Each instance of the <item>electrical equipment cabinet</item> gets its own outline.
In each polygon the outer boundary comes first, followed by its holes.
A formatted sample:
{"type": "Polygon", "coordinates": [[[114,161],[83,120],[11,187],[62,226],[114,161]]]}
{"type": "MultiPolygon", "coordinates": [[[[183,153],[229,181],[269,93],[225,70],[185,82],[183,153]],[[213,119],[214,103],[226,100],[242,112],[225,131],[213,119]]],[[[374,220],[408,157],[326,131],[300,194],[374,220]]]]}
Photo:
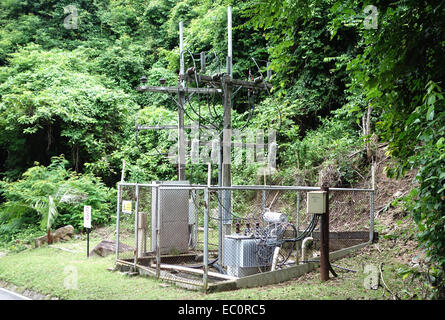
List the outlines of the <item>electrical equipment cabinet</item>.
{"type": "MultiPolygon", "coordinates": [[[[159,241],[161,254],[175,254],[188,252],[190,236],[189,225],[189,190],[173,189],[159,189],[159,202],[155,190],[157,189],[152,187],[152,225],[151,248],[152,252],[156,250],[156,231],[158,224],[158,215],[156,211],[157,206],[159,203],[160,231],[160,237],[159,241]]],[[[153,184],[166,185],[182,185],[180,184],[189,185],[189,181],[154,181],[153,184]]]]}

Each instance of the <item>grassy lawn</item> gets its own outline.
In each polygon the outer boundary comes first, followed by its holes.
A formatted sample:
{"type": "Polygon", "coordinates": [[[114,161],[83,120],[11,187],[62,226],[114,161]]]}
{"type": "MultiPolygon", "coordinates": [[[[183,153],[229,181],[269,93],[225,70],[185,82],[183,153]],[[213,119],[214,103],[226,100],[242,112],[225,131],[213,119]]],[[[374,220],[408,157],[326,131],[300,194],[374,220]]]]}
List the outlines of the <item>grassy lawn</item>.
{"type": "MultiPolygon", "coordinates": [[[[396,270],[402,265],[397,259],[400,249],[388,240],[383,240],[378,244],[367,247],[332,264],[354,270],[358,272],[346,272],[333,266],[339,276],[324,283],[320,282],[318,270],[284,283],[257,288],[207,294],[183,289],[157,279],[142,277],[129,277],[121,273],[108,271],[107,268],[113,267],[115,256],[86,258],[86,240],[72,240],[72,241],[53,245],[70,250],[66,251],[47,246],[9,254],[0,258],[0,280],[13,284],[21,290],[29,289],[55,298],[80,300],[87,299],[101,300],[126,299],[136,300],[143,299],[151,300],[158,299],[164,300],[179,299],[235,299],[251,300],[278,299],[282,300],[295,299],[317,300],[332,299],[344,300],[391,299],[389,292],[381,286],[376,290],[365,290],[363,283],[368,275],[363,272],[364,265],[371,264],[378,266],[383,262],[383,275],[385,283],[391,291],[403,299],[411,298],[411,294],[415,288],[407,279],[402,281],[396,270]],[[73,281],[77,276],[77,286],[73,281]]],[[[90,249],[100,242],[101,238],[91,238],[90,249]]]]}

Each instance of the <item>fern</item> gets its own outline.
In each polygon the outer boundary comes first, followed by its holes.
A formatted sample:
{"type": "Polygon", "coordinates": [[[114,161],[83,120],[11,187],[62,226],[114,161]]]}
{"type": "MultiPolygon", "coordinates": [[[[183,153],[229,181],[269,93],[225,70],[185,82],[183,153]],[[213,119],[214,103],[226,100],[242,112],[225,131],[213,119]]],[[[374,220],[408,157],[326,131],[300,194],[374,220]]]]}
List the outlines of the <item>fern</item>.
{"type": "Polygon", "coordinates": [[[56,203],[54,200],[53,196],[48,196],[48,199],[46,199],[38,200],[34,205],[34,209],[41,214],[42,218],[41,223],[41,228],[50,231],[52,226],[56,219],[59,214],[56,203]]]}
{"type": "Polygon", "coordinates": [[[43,230],[49,231],[57,226],[70,224],[77,228],[81,228],[83,220],[82,205],[87,204],[91,205],[95,212],[93,223],[97,224],[109,221],[112,210],[111,193],[99,179],[89,174],[79,175],[65,169],[66,161],[61,157],[54,157],[52,164],[47,167],[37,164],[29,169],[22,175],[22,179],[13,182],[5,181],[0,181],[0,192],[6,201],[0,205],[0,225],[7,226],[10,230],[9,234],[13,234],[19,231],[26,225],[32,225],[43,230]]]}

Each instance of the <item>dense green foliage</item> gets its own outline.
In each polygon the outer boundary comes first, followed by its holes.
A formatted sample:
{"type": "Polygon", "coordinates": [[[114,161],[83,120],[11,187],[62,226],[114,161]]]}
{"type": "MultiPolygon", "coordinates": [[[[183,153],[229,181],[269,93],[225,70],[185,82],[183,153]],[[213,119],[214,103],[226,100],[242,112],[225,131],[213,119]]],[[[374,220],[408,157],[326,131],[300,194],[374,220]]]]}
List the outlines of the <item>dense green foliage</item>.
{"type": "Polygon", "coordinates": [[[14,178],[20,168],[27,167],[35,160],[47,164],[50,157],[70,153],[73,167],[78,171],[82,169],[82,162],[95,162],[104,157],[118,144],[120,136],[114,133],[122,130],[131,102],[122,90],[113,88],[113,83],[101,76],[92,74],[87,63],[88,51],[82,48],[69,52],[58,49],[42,50],[40,46],[31,44],[12,55],[9,61],[10,65],[3,67],[1,71],[5,80],[0,86],[1,100],[1,121],[2,131],[1,144],[5,146],[9,153],[6,165],[8,175],[14,178]]]}
{"type": "MultiPolygon", "coordinates": [[[[373,154],[366,153],[364,146],[372,134],[388,146],[388,152],[396,164],[387,171],[393,177],[401,176],[409,170],[416,169],[418,186],[405,201],[417,224],[417,239],[428,255],[436,294],[443,290],[445,278],[445,170],[445,105],[444,94],[445,64],[445,3],[439,0],[429,1],[402,0],[398,1],[270,0],[229,1],[191,0],[76,0],[46,1],[0,0],[0,159],[0,202],[1,236],[9,239],[23,227],[37,225],[44,218],[35,203],[42,204],[53,196],[59,213],[56,224],[72,223],[80,228],[81,204],[90,203],[100,212],[95,224],[108,222],[114,211],[111,189],[120,178],[122,163],[126,160],[126,180],[139,181],[176,178],[176,167],[165,156],[176,144],[174,132],[134,131],[134,123],[149,125],[176,123],[176,104],[169,96],[156,93],[140,93],[135,90],[141,76],[146,74],[149,85],[157,85],[162,77],[170,85],[176,85],[179,68],[178,22],[184,21],[186,69],[195,63],[193,53],[208,52],[208,73],[225,72],[227,5],[233,5],[234,77],[243,79],[265,73],[266,59],[271,61],[273,90],[256,96],[255,108],[251,109],[246,90],[234,95],[233,128],[276,130],[278,146],[278,172],[268,180],[272,183],[315,185],[320,169],[330,164],[338,170],[340,179],[336,184],[346,186],[355,183],[373,160],[373,154]],[[58,198],[67,185],[89,196],[88,200],[69,205],[58,198]],[[363,120],[369,110],[369,132],[365,132],[363,120]]],[[[188,112],[187,125],[197,120],[197,109],[205,124],[222,116],[221,99],[215,98],[211,109],[204,108],[204,97],[199,102],[196,98],[185,107],[188,112]]],[[[260,164],[235,163],[233,167],[233,183],[262,183],[256,173],[260,164]]],[[[206,166],[201,163],[187,165],[187,178],[196,184],[206,182],[206,166]]]]}
{"type": "MultiPolygon", "coordinates": [[[[418,169],[417,180],[419,186],[407,200],[418,229],[417,238],[431,260],[431,284],[436,288],[435,295],[444,295],[445,269],[445,195],[445,149],[443,144],[445,137],[445,101],[443,97],[444,92],[445,68],[443,61],[445,50],[445,5],[443,1],[413,1],[405,0],[393,4],[375,3],[379,11],[377,30],[363,30],[359,44],[363,51],[351,59],[347,67],[351,72],[351,97],[364,97],[378,115],[376,130],[381,139],[389,143],[389,153],[398,165],[390,169],[389,174],[393,176],[402,176],[407,170],[418,169]]],[[[337,12],[343,12],[347,16],[346,7],[358,6],[359,2],[351,1],[346,4],[337,4],[333,8],[337,12]]]]}
{"type": "MultiPolygon", "coordinates": [[[[308,71],[313,84],[324,72],[310,68],[323,66],[321,62],[336,64],[329,71],[340,77],[347,73],[344,96],[334,91],[334,97],[344,105],[343,109],[358,120],[368,110],[372,110],[374,129],[382,141],[388,142],[389,153],[398,165],[388,169],[390,176],[402,176],[407,170],[418,169],[417,181],[419,185],[406,200],[418,227],[417,237],[430,259],[431,283],[435,289],[436,297],[444,292],[445,264],[444,234],[445,226],[444,187],[445,183],[444,160],[445,154],[443,145],[445,125],[443,91],[445,72],[443,57],[445,53],[445,4],[441,1],[375,1],[371,3],[367,1],[278,1],[250,1],[245,15],[253,17],[249,23],[264,30],[272,45],[269,51],[273,60],[273,66],[280,75],[281,87],[287,87],[286,82],[300,81],[308,71]]],[[[310,89],[307,81],[286,91],[310,89]]],[[[304,98],[304,104],[310,109],[310,99],[304,98]]],[[[325,87],[316,91],[326,97],[325,87]]],[[[317,144],[310,143],[310,149],[315,150],[317,144]]],[[[330,105],[326,102],[319,105],[324,107],[330,105]]]]}
{"type": "Polygon", "coordinates": [[[9,241],[19,232],[23,229],[37,224],[43,231],[47,230],[48,210],[51,206],[52,200],[58,213],[51,225],[53,229],[60,226],[71,224],[78,230],[83,229],[83,206],[87,204],[91,206],[94,211],[91,222],[96,225],[104,224],[112,220],[112,211],[114,192],[105,186],[100,179],[89,174],[80,175],[66,169],[67,162],[64,158],[54,157],[50,165],[46,167],[38,164],[28,169],[19,180],[10,182],[1,180],[0,185],[5,201],[0,207],[1,213],[0,219],[1,236],[3,241],[9,241]]]}

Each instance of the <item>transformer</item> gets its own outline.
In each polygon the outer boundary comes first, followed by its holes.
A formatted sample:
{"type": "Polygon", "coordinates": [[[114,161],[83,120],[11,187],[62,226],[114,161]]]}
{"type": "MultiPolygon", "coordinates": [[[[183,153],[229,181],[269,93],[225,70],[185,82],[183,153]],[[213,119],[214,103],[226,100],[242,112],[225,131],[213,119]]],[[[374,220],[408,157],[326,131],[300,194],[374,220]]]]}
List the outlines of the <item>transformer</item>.
{"type": "Polygon", "coordinates": [[[225,236],[224,243],[224,263],[227,267],[227,274],[236,277],[243,277],[254,274],[269,268],[272,264],[272,260],[271,258],[273,253],[274,247],[261,246],[259,239],[253,237],[248,235],[234,234],[225,236]],[[261,259],[262,255],[268,257],[267,259],[261,259]]]}

